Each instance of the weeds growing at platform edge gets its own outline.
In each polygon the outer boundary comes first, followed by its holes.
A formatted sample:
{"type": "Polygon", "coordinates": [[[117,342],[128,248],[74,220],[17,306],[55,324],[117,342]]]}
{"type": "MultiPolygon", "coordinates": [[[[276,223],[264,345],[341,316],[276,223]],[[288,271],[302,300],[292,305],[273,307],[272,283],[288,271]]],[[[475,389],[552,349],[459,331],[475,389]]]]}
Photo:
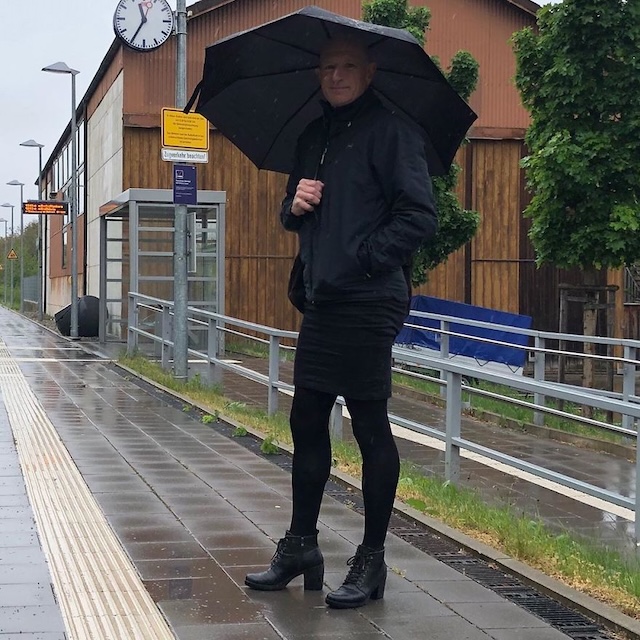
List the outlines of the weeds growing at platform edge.
{"type": "MultiPolygon", "coordinates": [[[[518,513],[511,507],[487,505],[477,493],[425,475],[416,465],[403,463],[396,497],[408,505],[524,562],[548,575],[613,606],[628,615],[640,619],[640,562],[636,559],[624,557],[618,552],[576,539],[569,533],[555,534],[539,520],[522,513],[518,513]]],[[[270,444],[285,443],[292,444],[286,416],[280,414],[270,417],[264,412],[224,398],[219,389],[208,387],[198,377],[186,383],[177,381],[158,365],[140,356],[121,356],[120,362],[134,371],[191,400],[196,405],[217,416],[222,414],[263,433],[270,444]]],[[[360,477],[361,457],[355,445],[338,441],[333,448],[334,466],[354,477],[360,477]]]]}

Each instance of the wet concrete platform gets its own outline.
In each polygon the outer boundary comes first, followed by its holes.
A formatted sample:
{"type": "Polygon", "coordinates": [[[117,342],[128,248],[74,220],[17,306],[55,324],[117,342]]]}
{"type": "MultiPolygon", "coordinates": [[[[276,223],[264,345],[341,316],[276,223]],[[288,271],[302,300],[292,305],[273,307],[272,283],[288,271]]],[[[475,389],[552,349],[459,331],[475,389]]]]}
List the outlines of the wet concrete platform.
{"type": "MultiPolygon", "coordinates": [[[[568,636],[540,618],[392,534],[387,540],[387,561],[391,569],[384,599],[353,611],[336,611],[325,608],[324,594],[341,583],[362,531],[362,516],[341,501],[326,496],[318,529],[326,566],[324,593],[305,592],[298,578],[284,592],[260,593],[243,587],[244,574],[267,565],[290,515],[290,476],[288,471],[261,457],[210,425],[204,425],[175,403],[141,386],[111,363],[5,309],[0,309],[0,339],[22,376],[74,462],[109,527],[114,532],[143,585],[178,640],[250,640],[374,639],[523,640],[566,640],[568,636]]],[[[0,531],[0,556],[0,640],[57,640],[67,636],[60,622],[69,619],[70,606],[56,590],[56,580],[47,573],[41,546],[43,533],[35,528],[21,480],[11,431],[18,427],[0,410],[0,506],[0,531]],[[3,570],[17,557],[18,570],[3,570]]],[[[259,390],[228,377],[224,386],[228,396],[235,387],[238,399],[260,396],[259,390]]],[[[15,381],[3,376],[0,386],[4,403],[15,381]]],[[[442,457],[436,453],[423,463],[436,471],[442,457]]],[[[469,467],[467,474],[469,482],[477,472],[469,467]]]]}

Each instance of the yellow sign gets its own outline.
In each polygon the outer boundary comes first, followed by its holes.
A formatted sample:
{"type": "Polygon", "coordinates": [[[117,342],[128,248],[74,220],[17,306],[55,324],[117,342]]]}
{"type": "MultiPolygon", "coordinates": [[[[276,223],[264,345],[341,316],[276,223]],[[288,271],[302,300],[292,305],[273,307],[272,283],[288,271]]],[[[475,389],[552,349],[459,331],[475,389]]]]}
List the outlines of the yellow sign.
{"type": "Polygon", "coordinates": [[[209,130],[208,121],[201,115],[194,113],[184,113],[181,109],[162,108],[162,146],[165,147],[194,150],[208,151],[209,147],[209,130]]]}
{"type": "Polygon", "coordinates": [[[8,260],[17,260],[18,258],[18,256],[14,249],[12,248],[8,254],[7,257],[8,260]]]}

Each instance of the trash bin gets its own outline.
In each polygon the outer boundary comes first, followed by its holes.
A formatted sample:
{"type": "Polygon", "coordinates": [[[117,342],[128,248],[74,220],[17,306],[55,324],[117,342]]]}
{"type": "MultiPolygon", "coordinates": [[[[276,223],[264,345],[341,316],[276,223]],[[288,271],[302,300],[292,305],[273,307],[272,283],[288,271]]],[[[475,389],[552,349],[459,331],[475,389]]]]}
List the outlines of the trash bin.
{"type": "MultiPolygon", "coordinates": [[[[92,296],[83,296],[78,299],[78,337],[97,337],[99,334],[99,298],[92,296]]],[[[63,336],[70,336],[71,332],[71,304],[59,311],[53,316],[58,330],[63,336]]]]}

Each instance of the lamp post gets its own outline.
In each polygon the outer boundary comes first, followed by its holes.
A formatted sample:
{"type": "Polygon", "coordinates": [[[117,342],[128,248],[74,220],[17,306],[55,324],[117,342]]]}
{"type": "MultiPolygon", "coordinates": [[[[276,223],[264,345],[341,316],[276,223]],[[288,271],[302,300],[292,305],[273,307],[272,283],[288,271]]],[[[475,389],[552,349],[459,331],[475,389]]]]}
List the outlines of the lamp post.
{"type": "Polygon", "coordinates": [[[57,62],[42,69],[43,71],[61,74],[71,75],[71,106],[72,110],[71,123],[71,162],[72,166],[70,212],[72,237],[71,246],[71,309],[70,336],[73,340],[78,338],[78,288],[77,249],[77,162],[76,147],[77,143],[76,120],[76,85],[75,78],[79,71],[71,68],[64,62],[57,62]]]}
{"type": "MultiPolygon", "coordinates": [[[[5,258],[3,262],[4,280],[4,301],[5,307],[7,302],[7,276],[6,261],[6,257],[5,258]]],[[[0,218],[0,222],[4,223],[5,227],[4,228],[4,239],[3,248],[5,256],[6,256],[6,247],[7,227],[7,220],[3,218],[0,218]]]]}
{"type": "MultiPolygon", "coordinates": [[[[44,314],[44,295],[43,272],[43,260],[44,262],[43,249],[44,245],[43,240],[43,215],[38,215],[38,245],[37,249],[38,253],[38,320],[42,322],[44,314]]],[[[43,200],[42,169],[42,149],[44,145],[32,139],[26,141],[19,144],[21,146],[38,148],[39,160],[38,187],[38,199],[43,200]]]]}
{"type": "MultiPolygon", "coordinates": [[[[10,305],[13,309],[14,293],[14,275],[13,260],[10,260],[10,264],[11,266],[10,270],[11,290],[10,305]]],[[[10,203],[6,202],[1,205],[0,206],[7,208],[11,208],[11,235],[12,239],[11,243],[13,244],[14,228],[14,206],[10,203]]]]}
{"type": "Polygon", "coordinates": [[[24,222],[22,210],[24,199],[24,183],[14,179],[7,183],[7,185],[16,186],[20,186],[20,228],[21,232],[20,247],[20,254],[19,258],[20,262],[20,303],[19,307],[21,314],[24,310],[24,222]]]}

